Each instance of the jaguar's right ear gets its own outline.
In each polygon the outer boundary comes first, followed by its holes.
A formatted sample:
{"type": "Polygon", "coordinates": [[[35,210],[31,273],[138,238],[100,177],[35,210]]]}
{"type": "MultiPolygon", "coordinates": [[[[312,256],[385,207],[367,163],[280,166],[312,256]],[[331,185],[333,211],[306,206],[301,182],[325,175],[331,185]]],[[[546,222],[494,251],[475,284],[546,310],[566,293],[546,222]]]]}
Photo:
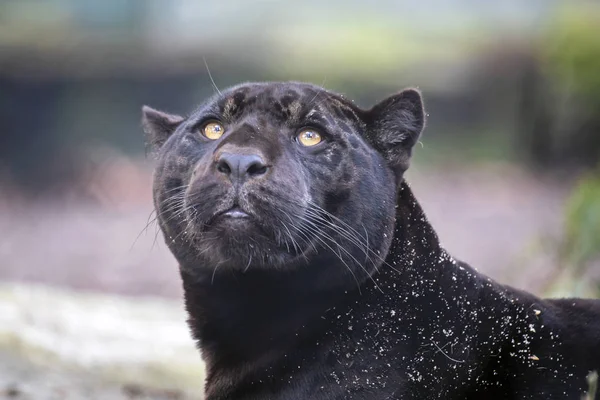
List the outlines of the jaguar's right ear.
{"type": "Polygon", "coordinates": [[[142,126],[147,138],[148,147],[153,151],[158,150],[174,132],[177,128],[185,119],[183,116],[168,114],[154,109],[148,106],[142,106],[142,126]]]}
{"type": "Polygon", "coordinates": [[[367,138],[374,148],[382,154],[396,174],[399,181],[408,167],[413,147],[417,141],[425,125],[425,114],[421,95],[418,90],[409,88],[387,98],[377,104],[367,112],[366,120],[368,129],[367,138]]]}

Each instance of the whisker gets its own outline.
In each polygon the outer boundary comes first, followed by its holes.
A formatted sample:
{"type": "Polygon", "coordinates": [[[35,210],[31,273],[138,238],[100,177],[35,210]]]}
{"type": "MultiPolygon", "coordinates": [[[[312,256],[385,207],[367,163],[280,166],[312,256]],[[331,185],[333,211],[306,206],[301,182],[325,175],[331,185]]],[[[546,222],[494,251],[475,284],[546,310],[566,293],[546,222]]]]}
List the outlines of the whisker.
{"type": "MultiPolygon", "coordinates": [[[[355,261],[363,270],[369,277],[370,275],[368,272],[353,255],[336,241],[336,240],[326,233],[317,225],[311,221],[301,216],[298,216],[299,219],[303,220],[312,226],[317,233],[316,238],[323,244],[331,250],[344,264],[348,269],[351,273],[356,281],[360,293],[361,291],[360,285],[356,276],[350,267],[343,258],[340,251],[343,251],[355,261]],[[326,239],[338,247],[338,252],[337,252],[322,239],[326,239]]],[[[377,287],[377,285],[374,280],[373,281],[377,287]]]]}
{"type": "MultiPolygon", "coordinates": [[[[147,232],[148,228],[157,221],[159,217],[165,213],[170,211],[177,206],[177,200],[183,200],[179,198],[179,194],[177,193],[161,202],[161,205],[167,205],[166,209],[161,211],[160,216],[156,209],[152,210],[147,220],[145,225],[136,237],[130,249],[131,251],[143,233],[147,232]],[[152,218],[152,214],[156,214],[154,218],[152,218]]],[[[170,189],[165,192],[166,193],[172,192],[179,189],[180,190],[185,188],[189,185],[182,185],[177,187],[170,189]]],[[[152,247],[153,248],[156,243],[158,232],[156,232],[152,247]]],[[[181,196],[183,199],[183,191],[181,196]]]]}
{"type": "Polygon", "coordinates": [[[335,220],[341,224],[345,227],[353,232],[358,236],[363,239],[362,235],[351,226],[349,224],[342,220],[338,217],[332,214],[318,205],[311,201],[307,202],[313,207],[315,208],[329,217],[335,220]]]}
{"type": "MultiPolygon", "coordinates": [[[[308,105],[309,110],[310,108],[313,104],[314,101],[318,98],[319,94],[324,93],[323,91],[317,91],[317,92],[313,98],[307,103],[308,105]]],[[[326,81],[327,77],[325,76],[320,86],[322,89],[326,81]]]]}
{"type": "Polygon", "coordinates": [[[356,275],[352,269],[343,258],[339,252],[339,254],[335,252],[335,250],[324,241],[322,237],[316,236],[316,239],[331,250],[340,260],[346,267],[353,277],[357,285],[357,289],[362,296],[362,290],[359,282],[356,276],[356,275]]]}
{"type": "MultiPolygon", "coordinates": [[[[307,228],[302,224],[302,220],[300,226],[296,226],[293,220],[287,212],[279,207],[274,207],[279,211],[287,217],[291,224],[292,228],[296,229],[297,231],[303,237],[297,238],[304,243],[305,247],[312,247],[315,252],[319,252],[318,251],[315,245],[305,233],[303,230],[307,228]]],[[[282,220],[278,219],[286,229],[288,233],[296,252],[302,254],[303,258],[308,262],[308,259],[305,253],[301,249],[300,243],[295,240],[291,232],[287,226],[282,220]]]]}
{"type": "MultiPolygon", "coordinates": [[[[338,221],[346,226],[356,232],[355,230],[344,221],[320,207],[312,202],[308,202],[310,204],[332,218],[338,221]]],[[[389,264],[386,260],[374,251],[370,249],[369,248],[370,253],[374,256],[386,266],[399,273],[401,273],[398,269],[389,264]]],[[[361,238],[363,236],[357,233],[361,238]]]]}
{"type": "MultiPolygon", "coordinates": [[[[294,242],[293,237],[289,229],[286,224],[282,221],[279,221],[284,227],[286,229],[288,236],[286,236],[290,239],[291,239],[294,250],[295,251],[297,252],[297,249],[294,242]]],[[[289,244],[288,243],[286,238],[285,242],[288,253],[290,252],[289,244]]]]}
{"type": "MultiPolygon", "coordinates": [[[[332,242],[333,244],[337,245],[339,250],[343,250],[348,256],[352,258],[357,265],[364,271],[371,280],[377,289],[383,293],[382,289],[378,286],[371,273],[369,273],[367,269],[346,249],[337,242],[334,238],[327,234],[322,231],[320,231],[323,237],[328,240],[332,242]]],[[[341,254],[340,254],[338,258],[342,259],[341,254]]]]}
{"type": "Polygon", "coordinates": [[[228,258],[227,260],[223,260],[217,263],[213,271],[212,277],[211,280],[211,286],[214,282],[214,280],[216,272],[219,266],[228,261],[230,260],[228,258]]]}
{"type": "Polygon", "coordinates": [[[248,270],[251,264],[252,259],[252,255],[250,253],[250,255],[248,263],[243,272],[246,273],[248,270]]]}
{"type": "Polygon", "coordinates": [[[212,85],[219,95],[222,95],[221,91],[218,89],[217,85],[216,85],[209,68],[206,60],[204,56],[203,55],[203,60],[209,77],[211,81],[212,85]]]}
{"type": "Polygon", "coordinates": [[[307,209],[307,217],[311,217],[312,219],[326,224],[332,228],[337,233],[358,247],[364,253],[366,258],[364,262],[369,261],[376,267],[376,265],[373,261],[369,256],[369,251],[371,251],[369,247],[355,235],[343,228],[333,223],[322,216],[318,214],[316,214],[313,210],[307,209]]]}
{"type": "MultiPolygon", "coordinates": [[[[343,223],[351,229],[351,231],[337,225],[331,221],[328,220],[314,210],[306,209],[307,213],[304,217],[298,216],[296,217],[306,223],[311,223],[312,221],[313,228],[319,228],[313,224],[316,223],[330,227],[335,232],[359,248],[365,254],[366,260],[370,261],[375,268],[378,272],[378,267],[368,254],[370,253],[378,255],[366,245],[365,247],[365,242],[368,243],[355,229],[345,223],[335,216],[331,215],[332,218],[338,220],[343,223]]],[[[331,236],[322,232],[327,240],[331,241],[349,255],[361,268],[368,275],[375,285],[379,288],[369,272],[367,270],[360,262],[331,236]]],[[[285,214],[289,220],[293,223],[292,218],[285,211],[278,207],[279,211],[285,214]]],[[[329,215],[330,215],[327,211],[316,205],[315,208],[329,215]]],[[[319,229],[314,229],[317,231],[322,231],[319,229]]]]}
{"type": "MultiPolygon", "coordinates": [[[[364,237],[344,221],[325,210],[313,202],[309,201],[309,204],[317,210],[306,209],[311,216],[313,216],[313,220],[316,219],[320,220],[325,223],[335,231],[350,241],[362,250],[368,254],[365,254],[366,260],[371,262],[376,267],[376,265],[369,255],[370,254],[374,256],[383,263],[385,260],[369,247],[368,242],[368,234],[364,237]],[[319,212],[342,224],[344,226],[340,226],[331,221],[327,220],[323,215],[319,214],[319,212]]],[[[270,194],[276,197],[280,197],[277,193],[271,192],[270,194]]],[[[295,203],[298,206],[302,208],[303,204],[295,203]]],[[[289,202],[289,199],[285,199],[281,199],[289,202]]],[[[363,224],[363,229],[366,231],[363,224]]],[[[280,211],[284,212],[281,208],[280,211]]]]}
{"type": "Polygon", "coordinates": [[[336,255],[345,266],[352,276],[356,283],[359,294],[362,294],[362,292],[359,281],[351,267],[350,267],[340,254],[336,253],[336,251],[319,235],[323,232],[318,231],[317,232],[313,232],[313,237],[321,243],[326,247],[331,250],[332,253],[336,255]]]}
{"type": "MultiPolygon", "coordinates": [[[[368,233],[366,227],[361,222],[361,226],[362,226],[365,233],[366,243],[367,250],[368,249],[370,249],[369,242],[368,233]]],[[[365,262],[367,262],[368,257],[369,259],[368,255],[366,255],[365,262]]]]}
{"type": "Polygon", "coordinates": [[[151,224],[153,222],[157,219],[155,218],[152,219],[152,215],[157,212],[153,208],[146,221],[146,224],[138,234],[132,244],[130,248],[130,252],[132,250],[143,233],[147,233],[147,231],[151,224]]]}

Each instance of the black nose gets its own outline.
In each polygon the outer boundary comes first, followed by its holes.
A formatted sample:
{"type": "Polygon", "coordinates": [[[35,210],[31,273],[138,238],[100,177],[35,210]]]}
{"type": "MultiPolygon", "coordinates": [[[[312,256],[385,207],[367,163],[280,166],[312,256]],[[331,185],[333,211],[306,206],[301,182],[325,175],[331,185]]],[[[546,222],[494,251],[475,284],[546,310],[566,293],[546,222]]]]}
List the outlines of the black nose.
{"type": "Polygon", "coordinates": [[[232,181],[243,181],[266,174],[268,168],[261,156],[254,154],[244,154],[223,152],[220,155],[216,161],[216,169],[220,172],[229,176],[232,181]]]}

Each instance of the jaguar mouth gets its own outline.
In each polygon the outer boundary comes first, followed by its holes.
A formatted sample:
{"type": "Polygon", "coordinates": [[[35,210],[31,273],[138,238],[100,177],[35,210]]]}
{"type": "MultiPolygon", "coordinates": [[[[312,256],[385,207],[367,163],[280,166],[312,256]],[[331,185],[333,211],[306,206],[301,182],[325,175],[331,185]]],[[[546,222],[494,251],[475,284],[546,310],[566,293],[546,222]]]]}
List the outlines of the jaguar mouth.
{"type": "Polygon", "coordinates": [[[251,218],[251,216],[239,206],[235,206],[218,214],[216,217],[221,216],[225,218],[238,219],[247,219],[251,218]]]}
{"type": "Polygon", "coordinates": [[[311,243],[305,243],[294,230],[271,224],[277,221],[276,215],[264,210],[250,211],[236,203],[232,202],[213,211],[210,217],[202,223],[197,220],[188,228],[188,232],[194,232],[193,239],[198,246],[198,250],[206,256],[210,256],[212,261],[217,263],[227,261],[227,265],[241,265],[245,267],[251,259],[255,265],[267,262],[279,265],[302,262],[311,254],[315,246],[311,243]]]}
{"type": "Polygon", "coordinates": [[[239,229],[244,227],[248,227],[256,225],[256,219],[248,212],[238,205],[231,206],[232,207],[216,212],[210,220],[208,221],[207,226],[215,227],[219,226],[239,229]]]}

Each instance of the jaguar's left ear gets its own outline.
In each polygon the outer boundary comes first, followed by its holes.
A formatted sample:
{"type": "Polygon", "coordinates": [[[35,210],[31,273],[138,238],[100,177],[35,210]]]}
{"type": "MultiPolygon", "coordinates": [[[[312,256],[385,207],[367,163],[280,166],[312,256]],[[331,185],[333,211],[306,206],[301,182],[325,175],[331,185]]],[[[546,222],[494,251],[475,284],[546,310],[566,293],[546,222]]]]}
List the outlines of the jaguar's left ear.
{"type": "Polygon", "coordinates": [[[409,88],[387,98],[377,104],[366,113],[367,131],[367,139],[375,149],[382,154],[399,179],[408,168],[413,146],[417,143],[425,124],[425,113],[421,95],[418,90],[409,88]]]}

